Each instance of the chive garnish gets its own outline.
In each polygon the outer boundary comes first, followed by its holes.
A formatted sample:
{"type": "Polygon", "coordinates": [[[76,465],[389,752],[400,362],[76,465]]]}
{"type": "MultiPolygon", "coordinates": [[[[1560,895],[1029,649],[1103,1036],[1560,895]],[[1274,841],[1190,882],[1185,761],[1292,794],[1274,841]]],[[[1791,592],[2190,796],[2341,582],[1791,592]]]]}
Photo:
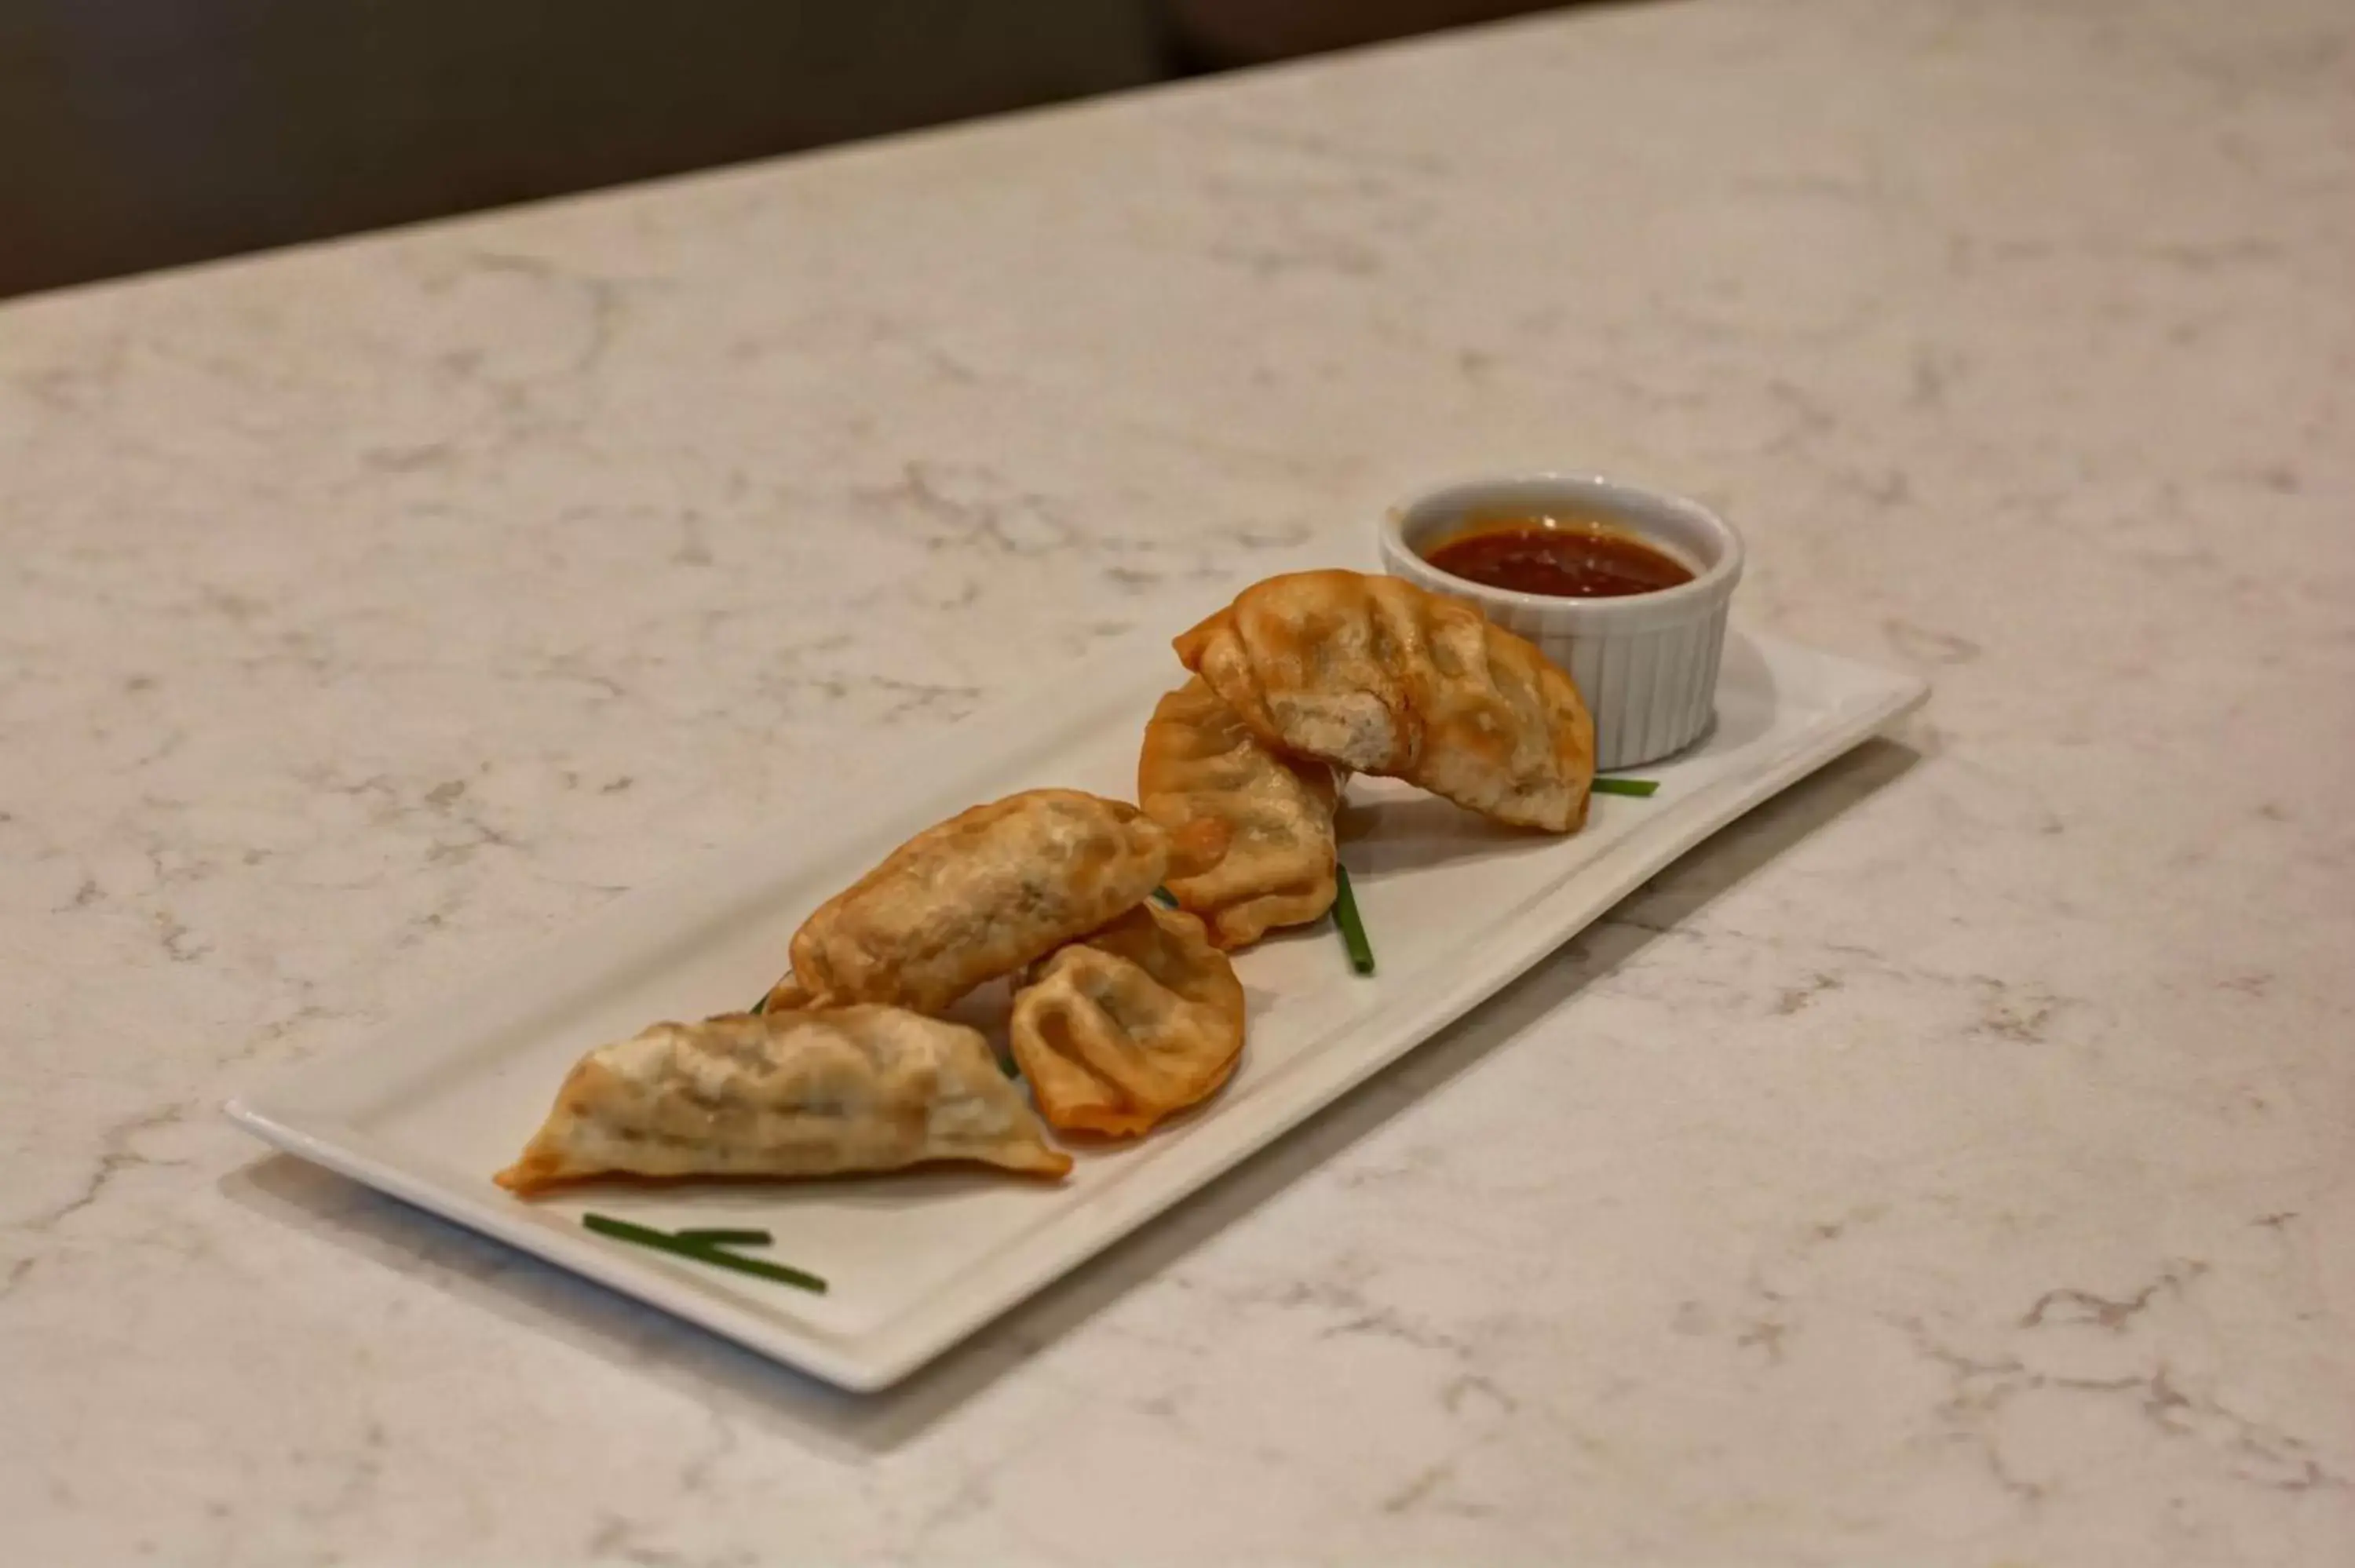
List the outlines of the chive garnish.
{"type": "Polygon", "coordinates": [[[1165,886],[1156,886],[1152,892],[1151,896],[1166,907],[1176,908],[1178,905],[1178,899],[1165,886]]]}
{"type": "Polygon", "coordinates": [[[1375,959],[1354,896],[1349,877],[1345,867],[1336,863],[1336,896],[1333,907],[1333,915],[1354,969],[1359,975],[1371,975],[1375,970],[1375,959]]]}
{"type": "Polygon", "coordinates": [[[677,1240],[707,1245],[770,1245],[773,1239],[770,1231],[756,1229],[703,1228],[687,1228],[672,1233],[677,1240]]]}
{"type": "Polygon", "coordinates": [[[676,1234],[591,1213],[582,1215],[583,1227],[600,1234],[822,1294],[827,1291],[827,1283],[819,1277],[797,1269],[735,1255],[709,1242],[692,1239],[688,1234],[676,1234]]]}
{"type": "Polygon", "coordinates": [[[1659,787],[1657,780],[1604,777],[1597,777],[1592,780],[1591,789],[1593,793],[1649,798],[1659,787]]]}

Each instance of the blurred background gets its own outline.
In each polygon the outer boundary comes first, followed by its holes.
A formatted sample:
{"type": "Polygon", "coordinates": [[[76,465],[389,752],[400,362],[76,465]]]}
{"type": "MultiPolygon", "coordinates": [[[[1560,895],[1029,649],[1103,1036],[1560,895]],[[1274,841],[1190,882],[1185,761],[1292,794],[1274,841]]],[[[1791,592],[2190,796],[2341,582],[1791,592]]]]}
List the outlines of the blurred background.
{"type": "Polygon", "coordinates": [[[1545,9],[1526,0],[0,0],[0,297],[716,164],[1545,9]]]}

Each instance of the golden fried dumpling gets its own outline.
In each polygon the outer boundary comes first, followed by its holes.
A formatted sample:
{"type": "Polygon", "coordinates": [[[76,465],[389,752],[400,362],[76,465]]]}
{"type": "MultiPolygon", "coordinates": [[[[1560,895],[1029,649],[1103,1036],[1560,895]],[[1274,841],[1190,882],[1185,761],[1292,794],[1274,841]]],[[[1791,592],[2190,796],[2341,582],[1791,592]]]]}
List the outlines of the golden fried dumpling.
{"type": "Polygon", "coordinates": [[[1198,675],[1162,698],[1146,729],[1138,766],[1138,800],[1146,813],[1176,832],[1205,819],[1224,824],[1229,841],[1219,861],[1195,875],[1168,877],[1166,885],[1182,907],[1204,918],[1214,944],[1231,949],[1250,944],[1272,927],[1303,924],[1323,916],[1336,897],[1335,816],[1339,790],[1334,769],[1324,762],[1278,752],[1258,737],[1198,675]]]}
{"type": "Polygon", "coordinates": [[[813,913],[791,940],[792,974],[770,1005],[885,1002],[932,1014],[986,980],[1011,973],[1145,900],[1177,863],[1183,870],[1209,858],[1223,842],[1213,823],[1175,838],[1133,805],[1069,789],[1036,789],[975,807],[907,841],[864,877],[813,913]]]}
{"type": "Polygon", "coordinates": [[[1191,915],[1147,904],[1053,955],[1026,976],[1016,995],[1010,1030],[1013,1053],[1046,1119],[1055,1128],[1115,1136],[1140,1135],[1159,1120],[1206,1097],[1222,1085],[1234,1070],[1244,1039],[1245,995],[1227,957],[1209,943],[1201,922],[1191,915]]]}
{"type": "Polygon", "coordinates": [[[1573,682],[1527,641],[1487,621],[1476,608],[1393,577],[1326,569],[1272,577],[1248,588],[1231,604],[1175,640],[1180,661],[1201,676],[1261,738],[1279,747],[1358,771],[1400,778],[1502,822],[1566,832],[1583,823],[1593,768],[1593,724],[1573,682]]]}
{"type": "Polygon", "coordinates": [[[930,1161],[976,1161],[1023,1172],[1059,1177],[1070,1169],[1070,1156],[1050,1146],[1039,1120],[977,1031],[893,1008],[866,1004],[826,1012],[724,1015],[697,1024],[659,1023],[631,1039],[591,1051],[568,1075],[549,1118],[515,1164],[495,1178],[503,1186],[527,1195],[559,1181],[599,1175],[787,1177],[891,1170],[930,1161]]]}

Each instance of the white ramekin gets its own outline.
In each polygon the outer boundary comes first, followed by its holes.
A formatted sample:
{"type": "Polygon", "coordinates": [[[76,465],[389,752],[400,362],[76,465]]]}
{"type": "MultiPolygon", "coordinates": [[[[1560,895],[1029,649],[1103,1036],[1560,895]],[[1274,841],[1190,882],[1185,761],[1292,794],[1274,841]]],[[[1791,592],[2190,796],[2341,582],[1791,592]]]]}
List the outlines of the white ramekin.
{"type": "Polygon", "coordinates": [[[1595,720],[1598,770],[1624,768],[1655,760],[1693,743],[1710,725],[1730,600],[1743,567],[1742,540],[1724,520],[1692,501],[1590,475],[1542,472],[1461,482],[1425,493],[1388,512],[1379,528],[1380,550],[1386,571],[1430,589],[1479,605],[1493,621],[1526,637],[1572,675],[1595,720]],[[1678,559],[1695,573],[1693,580],[1658,592],[1606,599],[1565,599],[1493,588],[1439,571],[1417,554],[1475,518],[1509,514],[1593,516],[1624,528],[1678,559]]]}

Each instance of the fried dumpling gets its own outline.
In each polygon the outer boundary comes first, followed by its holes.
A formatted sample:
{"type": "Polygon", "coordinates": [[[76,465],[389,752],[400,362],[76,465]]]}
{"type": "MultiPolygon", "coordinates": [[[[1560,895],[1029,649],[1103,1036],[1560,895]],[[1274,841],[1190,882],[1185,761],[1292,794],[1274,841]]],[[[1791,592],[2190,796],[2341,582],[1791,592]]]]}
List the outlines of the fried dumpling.
{"type": "Polygon", "coordinates": [[[1592,720],[1572,680],[1527,641],[1487,621],[1477,609],[1394,577],[1327,569],[1271,577],[1246,588],[1231,604],[1176,639],[1178,653],[1265,742],[1355,771],[1398,777],[1502,822],[1567,832],[1583,822],[1595,757],[1592,720]]]}
{"type": "Polygon", "coordinates": [[[1027,975],[1016,996],[1010,1031],[1013,1052],[1047,1120],[1055,1128],[1116,1136],[1140,1135],[1161,1119],[1209,1096],[1231,1075],[1244,1042],[1245,995],[1227,957],[1209,944],[1200,921],[1191,915],[1147,904],[1054,954],[1027,975]]]}
{"type": "Polygon", "coordinates": [[[628,1040],[592,1050],[568,1075],[549,1118],[516,1163],[495,1179],[511,1191],[528,1194],[559,1181],[599,1175],[787,1177],[891,1170],[936,1160],[976,1161],[1022,1172],[1060,1177],[1071,1160],[1049,1143],[1039,1120],[977,1031],[892,1008],[868,1005],[823,1012],[725,1015],[695,1024],[660,1023],[628,1040]]]}
{"type": "Polygon", "coordinates": [[[1335,816],[1339,790],[1334,769],[1325,762],[1279,752],[1259,738],[1199,675],[1162,698],[1146,729],[1138,766],[1138,800],[1146,813],[1176,832],[1205,819],[1223,824],[1229,840],[1220,859],[1196,875],[1168,877],[1166,885],[1182,907],[1202,917],[1216,946],[1231,949],[1250,944],[1272,927],[1308,923],[1325,915],[1336,896],[1335,816]]]}
{"type": "Polygon", "coordinates": [[[936,1013],[986,980],[1013,972],[1145,900],[1174,866],[1188,870],[1213,856],[1224,841],[1215,824],[1205,823],[1175,838],[1135,806],[1071,789],[1035,789],[976,807],[913,837],[860,880],[812,914],[791,941],[792,975],[769,1005],[885,1003],[936,1013]]]}

